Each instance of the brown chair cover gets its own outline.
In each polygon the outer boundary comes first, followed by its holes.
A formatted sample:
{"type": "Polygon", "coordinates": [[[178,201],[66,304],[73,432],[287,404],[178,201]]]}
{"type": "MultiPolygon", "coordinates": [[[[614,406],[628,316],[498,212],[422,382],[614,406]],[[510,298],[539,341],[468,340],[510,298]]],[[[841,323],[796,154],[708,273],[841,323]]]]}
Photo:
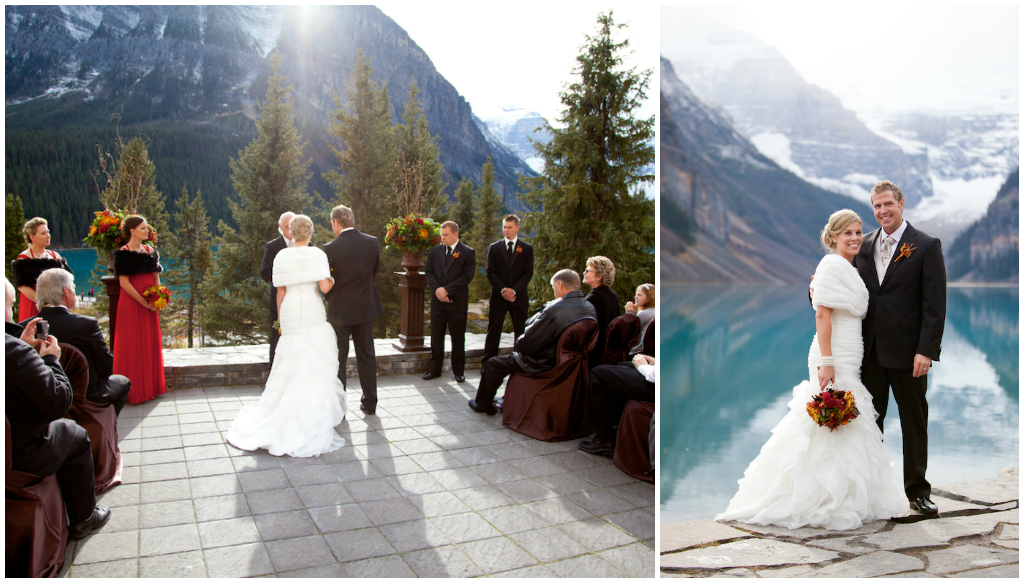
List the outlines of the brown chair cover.
{"type": "Polygon", "coordinates": [[[644,347],[641,353],[648,356],[655,357],[656,355],[656,342],[655,329],[657,318],[655,317],[648,326],[644,338],[644,347]]]}
{"type": "Polygon", "coordinates": [[[583,436],[589,433],[583,427],[584,401],[589,378],[588,355],[596,346],[598,338],[598,326],[595,320],[581,320],[571,325],[562,333],[557,346],[557,363],[553,368],[533,376],[516,373],[509,378],[504,394],[503,413],[503,425],[517,432],[542,441],[558,441],[572,439],[583,436]]]}
{"type": "Polygon", "coordinates": [[[94,465],[95,494],[99,495],[122,482],[122,459],[118,443],[117,418],[113,405],[103,405],[87,401],[86,394],[89,382],[89,370],[88,363],[83,354],[75,347],[66,343],[59,343],[61,350],[61,365],[72,386],[74,394],[73,402],[67,417],[85,429],[89,435],[94,465]]]}
{"type": "Polygon", "coordinates": [[[655,409],[655,403],[633,400],[628,400],[619,423],[613,457],[614,465],[627,474],[638,479],[653,483],[654,477],[650,454],[650,443],[651,423],[655,409]]]}
{"type": "Polygon", "coordinates": [[[11,435],[11,426],[5,414],[5,528],[6,532],[5,551],[5,577],[56,577],[63,566],[68,535],[64,507],[59,485],[55,475],[41,477],[23,472],[12,470],[11,435]]]}
{"type": "Polygon", "coordinates": [[[607,330],[605,347],[602,357],[602,364],[615,365],[632,360],[630,356],[630,350],[639,343],[642,327],[639,318],[633,314],[625,314],[614,319],[610,322],[607,330]]]}

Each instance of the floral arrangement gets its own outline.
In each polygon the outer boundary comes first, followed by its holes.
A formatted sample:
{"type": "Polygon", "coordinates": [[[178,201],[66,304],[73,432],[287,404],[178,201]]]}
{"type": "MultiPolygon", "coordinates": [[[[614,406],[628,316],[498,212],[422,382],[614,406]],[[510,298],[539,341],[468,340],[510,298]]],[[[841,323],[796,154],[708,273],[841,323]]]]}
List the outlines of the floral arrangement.
{"type": "Polygon", "coordinates": [[[405,251],[414,252],[426,250],[440,243],[440,229],[438,225],[433,219],[420,217],[414,213],[404,217],[393,218],[387,225],[387,231],[385,237],[386,249],[396,248],[405,251]]]}
{"type": "MultiPolygon", "coordinates": [[[[90,227],[89,235],[82,241],[95,248],[102,253],[107,254],[125,245],[128,241],[120,229],[124,220],[130,213],[119,211],[104,210],[100,212],[95,212],[95,218],[90,227]]],[[[150,226],[147,242],[156,244],[158,234],[154,228],[150,226]]]]}
{"type": "Polygon", "coordinates": [[[854,397],[851,392],[839,390],[832,388],[827,388],[821,393],[814,396],[812,400],[807,403],[806,409],[810,417],[821,427],[828,426],[832,432],[840,426],[847,424],[860,414],[855,404],[854,397]]]}
{"type": "Polygon", "coordinates": [[[167,305],[172,294],[171,290],[165,286],[151,286],[144,291],[141,295],[155,306],[159,311],[167,305]]]}

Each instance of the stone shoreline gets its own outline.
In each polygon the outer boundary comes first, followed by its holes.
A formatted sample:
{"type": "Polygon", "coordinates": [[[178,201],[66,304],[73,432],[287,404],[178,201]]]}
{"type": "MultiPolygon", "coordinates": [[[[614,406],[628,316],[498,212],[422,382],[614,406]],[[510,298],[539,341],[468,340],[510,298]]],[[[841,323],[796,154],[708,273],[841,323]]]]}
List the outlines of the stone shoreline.
{"type": "Polygon", "coordinates": [[[709,520],[672,523],[661,525],[660,550],[661,577],[1015,577],[1019,577],[1019,481],[1017,468],[1006,468],[997,478],[934,488],[932,498],[940,509],[939,518],[927,519],[919,515],[893,520],[872,522],[852,531],[829,531],[818,528],[789,529],[709,520]]]}

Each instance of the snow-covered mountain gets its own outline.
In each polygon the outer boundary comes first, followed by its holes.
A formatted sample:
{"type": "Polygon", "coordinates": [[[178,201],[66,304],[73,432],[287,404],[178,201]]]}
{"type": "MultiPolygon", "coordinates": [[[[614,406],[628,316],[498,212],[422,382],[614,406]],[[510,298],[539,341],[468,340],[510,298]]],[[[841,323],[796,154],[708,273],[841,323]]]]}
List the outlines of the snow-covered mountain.
{"type": "Polygon", "coordinates": [[[538,157],[530,139],[545,144],[551,139],[550,133],[545,129],[547,122],[538,112],[530,109],[514,106],[505,106],[498,111],[485,114],[479,121],[486,126],[485,136],[489,134],[513,151],[520,158],[525,161],[535,172],[539,173],[543,171],[543,158],[538,157]]]}

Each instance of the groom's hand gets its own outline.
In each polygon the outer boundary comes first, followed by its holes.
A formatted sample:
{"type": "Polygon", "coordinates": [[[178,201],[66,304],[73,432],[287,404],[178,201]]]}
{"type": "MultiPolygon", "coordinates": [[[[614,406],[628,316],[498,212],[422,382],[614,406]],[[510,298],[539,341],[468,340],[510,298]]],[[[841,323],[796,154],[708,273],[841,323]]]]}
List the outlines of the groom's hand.
{"type": "Polygon", "coordinates": [[[920,354],[916,354],[914,360],[913,377],[917,378],[926,375],[929,371],[932,361],[931,359],[920,354]]]}

